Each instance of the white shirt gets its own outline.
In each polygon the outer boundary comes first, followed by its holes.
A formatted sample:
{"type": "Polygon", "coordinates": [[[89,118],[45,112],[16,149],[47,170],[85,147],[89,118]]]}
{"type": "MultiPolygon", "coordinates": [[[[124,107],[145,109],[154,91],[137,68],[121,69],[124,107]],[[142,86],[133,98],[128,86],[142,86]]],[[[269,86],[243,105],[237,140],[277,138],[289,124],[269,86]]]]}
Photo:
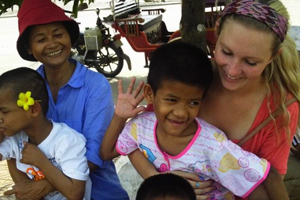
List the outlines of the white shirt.
{"type": "MultiPolygon", "coordinates": [[[[90,199],[91,187],[91,183],[89,177],[89,170],[86,157],[85,156],[86,150],[85,146],[86,140],[84,136],[76,131],[72,129],[63,123],[57,123],[53,122],[53,128],[47,138],[37,146],[46,156],[52,164],[60,170],[67,176],[70,178],[83,181],[86,181],[86,190],[85,199],[90,199]]],[[[2,160],[8,160],[12,158],[16,159],[16,164],[18,169],[23,172],[27,174],[30,179],[34,180],[38,180],[44,178],[44,175],[37,167],[21,163],[20,161],[22,157],[21,152],[24,146],[23,141],[28,142],[28,138],[27,134],[23,130],[15,135],[10,137],[5,138],[3,142],[0,145],[0,152],[2,155],[2,160]]],[[[56,191],[50,193],[43,198],[46,200],[57,200],[66,199],[62,194],[56,191]]]]}

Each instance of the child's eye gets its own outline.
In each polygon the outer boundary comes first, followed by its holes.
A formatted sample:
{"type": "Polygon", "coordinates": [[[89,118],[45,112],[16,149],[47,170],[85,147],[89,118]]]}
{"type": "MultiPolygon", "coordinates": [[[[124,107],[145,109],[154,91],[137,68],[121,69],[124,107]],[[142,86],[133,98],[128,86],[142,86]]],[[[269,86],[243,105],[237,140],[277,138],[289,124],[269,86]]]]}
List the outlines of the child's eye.
{"type": "Polygon", "coordinates": [[[166,98],[165,101],[172,102],[176,102],[176,99],[170,98],[166,98]]]}
{"type": "Polygon", "coordinates": [[[200,105],[200,101],[193,101],[189,103],[191,104],[189,105],[194,106],[199,106],[200,105]]]}
{"type": "Polygon", "coordinates": [[[2,110],[1,113],[6,114],[10,112],[7,110],[2,110]]]}

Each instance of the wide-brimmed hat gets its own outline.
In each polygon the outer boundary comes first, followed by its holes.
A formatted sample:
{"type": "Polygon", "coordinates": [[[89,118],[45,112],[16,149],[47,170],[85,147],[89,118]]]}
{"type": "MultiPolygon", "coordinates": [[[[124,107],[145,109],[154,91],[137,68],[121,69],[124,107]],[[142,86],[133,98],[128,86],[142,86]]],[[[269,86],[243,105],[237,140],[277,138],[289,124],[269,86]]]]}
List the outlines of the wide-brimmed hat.
{"type": "Polygon", "coordinates": [[[18,17],[19,37],[17,41],[17,49],[21,57],[26,60],[31,61],[37,61],[35,57],[31,54],[28,54],[28,48],[29,36],[28,29],[30,26],[46,24],[54,22],[62,22],[66,28],[70,36],[72,45],[75,43],[78,38],[79,34],[79,28],[77,22],[65,15],[64,11],[58,6],[49,0],[24,0],[18,13],[18,17]]]}

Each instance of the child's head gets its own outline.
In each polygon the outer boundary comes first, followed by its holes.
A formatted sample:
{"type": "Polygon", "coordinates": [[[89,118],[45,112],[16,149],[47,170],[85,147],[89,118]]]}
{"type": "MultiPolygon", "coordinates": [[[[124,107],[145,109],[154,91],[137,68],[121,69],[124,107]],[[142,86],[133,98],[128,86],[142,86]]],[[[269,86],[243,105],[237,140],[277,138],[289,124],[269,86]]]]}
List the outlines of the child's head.
{"type": "Polygon", "coordinates": [[[48,108],[48,94],[45,82],[44,80],[38,72],[34,70],[29,68],[23,67],[8,71],[4,73],[0,76],[0,124],[3,134],[7,136],[11,136],[17,133],[22,130],[26,131],[27,130],[33,127],[32,122],[38,119],[47,119],[45,118],[48,108]]]}
{"type": "MultiPolygon", "coordinates": [[[[26,60],[31,61],[35,61],[40,60],[32,53],[29,38],[34,27],[44,25],[44,26],[50,24],[59,22],[63,26],[70,41],[70,46],[75,43],[79,35],[79,28],[77,22],[65,15],[64,11],[59,7],[55,4],[49,0],[24,0],[20,9],[18,13],[19,37],[17,41],[17,49],[21,57],[26,60]]],[[[54,31],[51,37],[52,40],[60,37],[62,30],[54,31]]],[[[44,40],[49,40],[50,37],[46,37],[42,38],[44,33],[37,33],[39,38],[34,38],[40,41],[44,40]]],[[[43,54],[52,53],[56,53],[61,50],[58,46],[55,52],[51,52],[44,50],[43,54]]],[[[71,49],[66,49],[69,51],[71,49]]]]}
{"type": "Polygon", "coordinates": [[[207,90],[210,85],[212,81],[213,75],[211,62],[205,53],[200,49],[194,45],[183,42],[174,42],[167,44],[163,45],[154,51],[151,59],[147,81],[150,86],[155,94],[157,90],[161,87],[162,83],[166,81],[179,82],[187,85],[199,87],[198,89],[207,90]]]}
{"type": "Polygon", "coordinates": [[[187,43],[179,42],[175,42],[160,46],[152,55],[148,77],[148,83],[144,87],[144,96],[148,103],[153,105],[154,110],[157,120],[157,132],[175,136],[175,135],[186,136],[196,132],[197,127],[195,122],[193,123],[199,112],[201,102],[212,81],[213,76],[212,67],[209,59],[205,53],[197,47],[187,43]]]}
{"type": "Polygon", "coordinates": [[[143,182],[138,190],[136,200],[196,200],[196,195],[192,187],[187,180],[177,175],[176,175],[168,173],[166,174],[161,174],[152,176],[148,178],[143,182]]]}
{"type": "MultiPolygon", "coordinates": [[[[30,110],[30,104],[34,103],[38,103],[40,104],[43,115],[46,115],[48,108],[48,93],[45,82],[41,75],[36,71],[32,69],[24,67],[20,67],[3,73],[0,77],[0,93],[1,99],[5,99],[9,102],[12,102],[14,106],[22,111],[26,112],[30,110]],[[27,91],[31,92],[30,98],[33,98],[34,102],[28,103],[29,107],[27,110],[21,105],[17,104],[18,100],[22,100],[25,105],[29,98],[27,91]],[[19,97],[21,93],[25,93],[25,98],[23,99],[19,97]]],[[[3,102],[0,101],[0,108],[3,108],[3,102]]]]}

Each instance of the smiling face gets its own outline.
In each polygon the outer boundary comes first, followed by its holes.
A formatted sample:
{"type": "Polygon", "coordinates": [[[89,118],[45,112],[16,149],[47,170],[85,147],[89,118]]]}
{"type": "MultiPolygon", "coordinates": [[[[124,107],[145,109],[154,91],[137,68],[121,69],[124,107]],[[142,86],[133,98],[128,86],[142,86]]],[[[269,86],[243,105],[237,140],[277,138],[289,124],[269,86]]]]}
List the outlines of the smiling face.
{"type": "Polygon", "coordinates": [[[197,87],[188,85],[180,82],[174,81],[163,81],[158,89],[155,94],[153,92],[150,86],[146,84],[144,91],[145,96],[148,102],[153,104],[155,114],[157,118],[158,123],[157,128],[157,133],[162,134],[171,135],[177,137],[185,136],[196,133],[197,126],[194,120],[197,115],[199,111],[202,98],[204,90],[200,89],[197,87]]]}
{"type": "Polygon", "coordinates": [[[60,66],[68,62],[68,58],[70,54],[71,48],[71,42],[69,34],[63,24],[59,22],[52,23],[43,25],[37,25],[32,28],[29,37],[29,45],[30,49],[28,51],[29,54],[33,54],[35,58],[46,66],[60,66]]]}
{"type": "Polygon", "coordinates": [[[30,117],[30,111],[24,111],[24,109],[20,107],[18,107],[16,101],[14,101],[13,94],[9,88],[3,88],[1,89],[0,90],[0,122],[1,120],[0,127],[0,132],[4,134],[6,136],[12,136],[19,132],[19,131],[23,130],[23,128],[28,126],[29,121],[30,117]]]}
{"type": "Polygon", "coordinates": [[[215,54],[215,60],[219,68],[220,79],[224,88],[231,90],[249,89],[262,83],[262,74],[267,65],[271,62],[272,56],[271,48],[274,36],[265,32],[255,30],[247,27],[233,20],[227,20],[224,24],[216,45],[215,54]]]}

